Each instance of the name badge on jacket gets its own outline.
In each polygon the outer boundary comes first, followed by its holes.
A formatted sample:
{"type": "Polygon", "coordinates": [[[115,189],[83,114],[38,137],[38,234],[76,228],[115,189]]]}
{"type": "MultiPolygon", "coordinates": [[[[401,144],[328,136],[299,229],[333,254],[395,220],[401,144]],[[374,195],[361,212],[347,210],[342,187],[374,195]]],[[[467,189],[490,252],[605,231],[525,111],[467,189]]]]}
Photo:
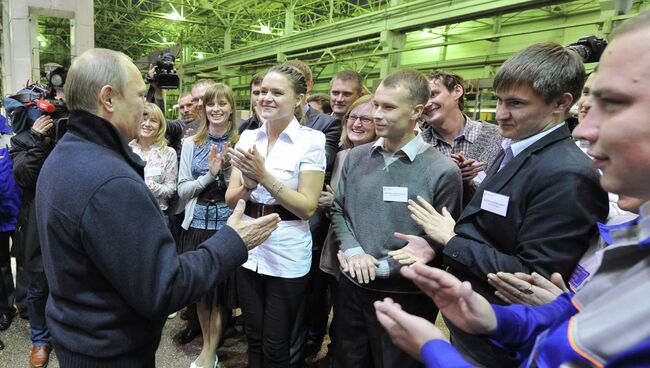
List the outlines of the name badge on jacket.
{"type": "Polygon", "coordinates": [[[485,190],[482,198],[481,205],[481,209],[485,210],[489,212],[497,214],[504,217],[506,216],[508,207],[509,197],[504,195],[492,192],[485,190]]]}
{"type": "Polygon", "coordinates": [[[383,186],[383,202],[402,202],[406,203],[408,200],[408,187],[401,187],[383,186]]]}

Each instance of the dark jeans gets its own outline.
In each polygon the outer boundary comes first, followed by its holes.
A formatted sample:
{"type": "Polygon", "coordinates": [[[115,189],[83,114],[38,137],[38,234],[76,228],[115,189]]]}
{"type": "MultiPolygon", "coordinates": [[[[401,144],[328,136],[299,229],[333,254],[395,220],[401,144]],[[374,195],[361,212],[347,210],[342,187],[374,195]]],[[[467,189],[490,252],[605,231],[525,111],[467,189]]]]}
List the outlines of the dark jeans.
{"type": "Polygon", "coordinates": [[[262,275],[244,268],[240,267],[237,275],[239,299],[245,323],[245,330],[248,343],[248,367],[252,368],[271,367],[285,368],[289,366],[289,344],[290,334],[296,318],[297,311],[305,296],[308,279],[308,275],[298,278],[284,278],[262,275]]]}
{"type": "Polygon", "coordinates": [[[388,334],[377,320],[373,303],[386,297],[390,297],[409,313],[422,317],[434,323],[438,312],[432,300],[423,294],[406,294],[375,291],[362,288],[354,284],[342,274],[339,283],[336,312],[336,333],[334,337],[335,358],[333,366],[337,368],[359,368],[363,367],[384,368],[398,367],[402,368],[415,367],[422,367],[422,364],[412,358],[393,344],[388,334]]]}
{"type": "Polygon", "coordinates": [[[45,309],[49,293],[49,289],[46,277],[44,272],[29,272],[29,284],[27,292],[28,311],[30,320],[31,338],[33,345],[40,346],[50,345],[51,341],[50,333],[46,323],[45,313],[45,309]]]}

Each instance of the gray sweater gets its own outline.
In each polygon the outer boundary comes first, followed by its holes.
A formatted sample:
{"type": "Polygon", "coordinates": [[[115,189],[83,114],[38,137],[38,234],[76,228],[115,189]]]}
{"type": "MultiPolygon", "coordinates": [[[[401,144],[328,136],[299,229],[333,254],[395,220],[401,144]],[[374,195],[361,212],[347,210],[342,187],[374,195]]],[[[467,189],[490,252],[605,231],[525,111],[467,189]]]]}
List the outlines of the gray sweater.
{"type": "Polygon", "coordinates": [[[369,288],[387,291],[416,292],[417,290],[411,282],[402,278],[398,272],[400,265],[388,256],[388,252],[404,247],[405,242],[394,237],[393,232],[424,236],[424,231],[412,220],[406,202],[384,202],[383,197],[383,186],[408,187],[408,199],[416,200],[418,195],[424,198],[439,211],[445,206],[456,219],[461,211],[462,191],[461,175],[458,167],[452,161],[430,146],[420,149],[412,162],[404,153],[397,160],[386,166],[381,147],[375,147],[370,143],[352,149],[346,158],[337,188],[332,210],[332,222],[334,246],[339,248],[349,256],[361,253],[367,253],[379,260],[381,264],[376,271],[378,278],[367,285],[369,288]]]}

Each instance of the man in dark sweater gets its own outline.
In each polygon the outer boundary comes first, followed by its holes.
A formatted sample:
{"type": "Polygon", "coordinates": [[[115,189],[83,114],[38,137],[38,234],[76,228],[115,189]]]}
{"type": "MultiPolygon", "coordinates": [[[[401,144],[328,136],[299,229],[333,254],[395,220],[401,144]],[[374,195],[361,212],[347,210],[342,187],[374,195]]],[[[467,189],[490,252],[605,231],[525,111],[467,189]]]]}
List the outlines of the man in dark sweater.
{"type": "Polygon", "coordinates": [[[379,141],[351,149],[343,167],[332,210],[332,224],[335,244],[339,246],[343,272],[339,284],[339,294],[336,307],[336,333],[334,337],[335,367],[366,367],[371,360],[376,367],[416,367],[420,364],[393,345],[389,337],[377,321],[373,306],[374,301],[389,297],[400,303],[404,309],[433,322],[438,312],[434,304],[409,281],[399,275],[400,263],[390,257],[389,252],[407,248],[428,248],[428,242],[422,237],[424,233],[410,217],[407,200],[422,197],[434,204],[437,209],[445,208],[456,216],[461,212],[462,186],[460,170],[453,162],[414,134],[415,123],[421,115],[430,92],[427,80],[419,72],[406,70],[392,73],[377,88],[374,98],[374,122],[379,141]],[[414,234],[407,237],[396,232],[414,234]]]}
{"type": "MultiPolygon", "coordinates": [[[[276,214],[248,222],[241,221],[243,202],[239,203],[226,227],[207,240],[195,251],[177,255],[175,245],[156,200],[143,182],[144,164],[126,145],[137,134],[144,106],[145,85],[138,70],[126,55],[106,49],[92,49],[77,57],[70,68],[65,88],[66,100],[71,111],[68,130],[44,164],[36,188],[36,210],[45,271],[51,289],[46,315],[56,352],[62,367],[155,367],[155,353],[167,315],[190,303],[214,287],[226,275],[246,260],[248,250],[267,238],[280,221],[276,214]]],[[[212,168],[219,169],[222,158],[212,149],[209,160],[212,168]]]]}

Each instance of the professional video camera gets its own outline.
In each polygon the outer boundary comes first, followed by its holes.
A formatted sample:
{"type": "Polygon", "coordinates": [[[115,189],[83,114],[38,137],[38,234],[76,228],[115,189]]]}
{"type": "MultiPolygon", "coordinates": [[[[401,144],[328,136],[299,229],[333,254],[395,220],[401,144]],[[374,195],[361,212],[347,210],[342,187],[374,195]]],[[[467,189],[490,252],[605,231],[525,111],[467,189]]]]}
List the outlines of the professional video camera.
{"type": "Polygon", "coordinates": [[[147,76],[146,80],[150,83],[155,83],[162,89],[178,89],[180,85],[180,81],[174,66],[175,57],[170,52],[166,52],[160,55],[159,60],[157,60],[153,75],[152,77],[147,76]]]}
{"type": "Polygon", "coordinates": [[[67,129],[67,122],[68,110],[67,106],[63,101],[55,99],[57,88],[47,88],[37,82],[20,90],[15,94],[3,98],[3,103],[7,112],[7,122],[15,134],[19,134],[23,131],[31,128],[34,122],[40,115],[45,114],[51,116],[54,122],[54,127],[48,131],[48,136],[56,142],[63,136],[67,129]]]}
{"type": "Polygon", "coordinates": [[[607,44],[607,40],[592,35],[581,38],[576,42],[566,47],[578,53],[582,58],[584,63],[598,62],[607,44]]]}

